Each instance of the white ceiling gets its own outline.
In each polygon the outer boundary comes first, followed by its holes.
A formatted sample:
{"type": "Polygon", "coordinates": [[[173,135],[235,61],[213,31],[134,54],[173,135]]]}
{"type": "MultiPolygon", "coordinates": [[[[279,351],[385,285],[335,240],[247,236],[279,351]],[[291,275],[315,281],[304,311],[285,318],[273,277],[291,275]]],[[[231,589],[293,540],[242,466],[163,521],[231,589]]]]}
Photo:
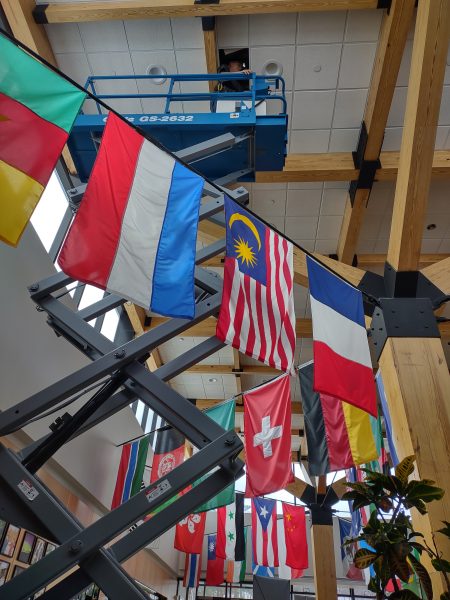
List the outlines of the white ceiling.
{"type": "MultiPolygon", "coordinates": [[[[259,74],[266,61],[275,60],[282,62],[289,109],[289,153],[351,151],[355,149],[369,86],[382,15],[380,10],[357,11],[217,17],[218,47],[227,49],[249,47],[250,67],[259,74]]],[[[169,73],[206,73],[206,68],[201,19],[197,18],[167,19],[74,23],[47,25],[46,29],[60,67],[82,85],[89,75],[144,74],[148,65],[163,65],[169,73]]],[[[280,184],[249,184],[251,207],[288,236],[309,250],[329,254],[336,252],[348,184],[343,182],[280,184]]],[[[379,182],[373,188],[358,247],[358,253],[383,253],[387,251],[394,190],[392,182],[379,182]]],[[[446,181],[432,183],[422,249],[424,253],[450,253],[450,184],[446,181]],[[426,228],[430,223],[437,225],[432,231],[426,228]]],[[[411,29],[397,83],[383,146],[383,150],[399,150],[406,97],[413,33],[411,29]]],[[[226,398],[237,393],[234,375],[215,376],[216,382],[209,381],[213,376],[184,373],[171,382],[185,396],[199,398],[226,398]]],[[[449,51],[436,143],[436,149],[450,149],[450,55],[449,51]]],[[[122,112],[155,112],[163,109],[159,101],[119,100],[110,104],[122,112]]],[[[170,360],[201,340],[187,337],[174,339],[160,348],[163,361],[170,360]]],[[[133,82],[99,85],[97,89],[103,93],[125,91],[163,91],[166,87],[146,83],[137,85],[133,82]]],[[[295,286],[296,317],[309,316],[306,290],[295,286]]],[[[225,349],[204,362],[210,364],[233,364],[231,349],[225,349]]],[[[303,340],[298,343],[298,360],[302,362],[312,359],[311,340],[303,340]]],[[[243,390],[261,382],[263,376],[246,376],[241,377],[243,390]]],[[[194,107],[190,104],[172,110],[205,110],[205,104],[199,103],[194,107]]],[[[300,398],[296,381],[293,387],[295,399],[300,398]]],[[[185,86],[182,91],[193,89],[185,86]]]]}

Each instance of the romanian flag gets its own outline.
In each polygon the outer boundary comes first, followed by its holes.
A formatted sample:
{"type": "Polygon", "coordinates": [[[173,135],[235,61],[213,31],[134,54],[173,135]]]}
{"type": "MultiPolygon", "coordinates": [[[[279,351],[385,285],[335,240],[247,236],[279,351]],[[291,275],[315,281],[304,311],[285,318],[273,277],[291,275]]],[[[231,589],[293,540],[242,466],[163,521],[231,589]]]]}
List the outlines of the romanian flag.
{"type": "Polygon", "coordinates": [[[348,403],[331,396],[314,392],[313,387],[313,372],[314,364],[310,362],[302,366],[299,371],[303,409],[305,422],[305,430],[308,447],[308,460],[311,475],[320,475],[369,462],[378,458],[378,454],[371,421],[377,422],[368,413],[348,403]]]}
{"type": "Polygon", "coordinates": [[[85,94],[77,88],[25,52],[5,37],[0,34],[0,239],[12,246],[16,246],[47,184],[69,135],[73,123],[85,98],[85,94]]]}

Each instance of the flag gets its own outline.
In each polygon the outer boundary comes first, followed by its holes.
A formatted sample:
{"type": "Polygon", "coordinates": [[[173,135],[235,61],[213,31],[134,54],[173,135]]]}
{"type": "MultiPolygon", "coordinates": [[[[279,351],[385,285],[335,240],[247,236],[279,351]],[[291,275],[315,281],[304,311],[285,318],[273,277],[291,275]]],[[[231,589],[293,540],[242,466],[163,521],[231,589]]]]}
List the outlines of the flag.
{"type": "Polygon", "coordinates": [[[151,483],[165,476],[184,461],[185,437],[174,428],[170,427],[157,432],[150,481],[151,483]]]}
{"type": "Polygon", "coordinates": [[[330,472],[345,469],[374,460],[378,457],[376,445],[372,429],[372,422],[377,423],[375,419],[366,412],[352,405],[326,394],[314,392],[313,387],[313,379],[314,363],[310,362],[300,367],[299,372],[306,438],[307,438],[309,471],[312,476],[323,475],[330,472]]]}
{"type": "Polygon", "coordinates": [[[16,246],[48,182],[70,133],[74,121],[85,98],[86,94],[21,49],[1,34],[0,37],[0,239],[10,245],[16,246]]]}
{"type": "Polygon", "coordinates": [[[217,337],[247,355],[276,368],[287,372],[292,371],[296,338],[293,290],[293,248],[292,244],[265,225],[241,206],[225,196],[226,242],[226,254],[224,266],[224,280],[222,302],[216,332],[217,337]]]}
{"type": "Polygon", "coordinates": [[[149,441],[149,437],[145,436],[140,439],[122,446],[122,450],[116,483],[111,506],[111,510],[116,508],[131,497],[140,491],[142,482],[145,465],[148,453],[149,441]]]}
{"type": "Polygon", "coordinates": [[[349,545],[343,545],[346,541],[354,537],[352,530],[352,523],[342,518],[338,518],[340,535],[341,551],[341,557],[344,576],[349,579],[362,581],[364,579],[362,570],[355,567],[354,562],[354,556],[358,548],[357,542],[349,545]]]}
{"type": "Polygon", "coordinates": [[[216,534],[210,534],[208,537],[208,556],[206,576],[206,586],[217,586],[222,584],[224,580],[224,559],[216,556],[216,534]]]}
{"type": "MultiPolygon", "coordinates": [[[[278,576],[283,579],[298,579],[302,577],[304,573],[304,569],[297,569],[287,565],[286,562],[286,555],[287,553],[285,528],[284,519],[277,520],[278,548],[279,563],[278,572],[278,576]]],[[[308,562],[308,550],[306,540],[306,530],[305,533],[306,561],[306,565],[308,562]]],[[[261,575],[265,573],[257,573],[261,575]]]]}
{"type": "Polygon", "coordinates": [[[278,566],[279,561],[278,556],[277,523],[276,500],[271,500],[264,498],[252,498],[252,543],[254,562],[259,565],[274,567],[278,566]]]}
{"type": "Polygon", "coordinates": [[[382,371],[378,370],[375,379],[381,403],[382,411],[384,418],[385,427],[388,443],[389,451],[391,458],[394,468],[399,462],[397,451],[394,443],[392,431],[392,426],[390,414],[381,373],[382,371]]]}
{"type": "Polygon", "coordinates": [[[64,272],[75,279],[88,283],[124,297],[147,309],[172,317],[192,318],[195,312],[194,275],[197,230],[199,209],[204,180],[146,139],[115,114],[109,113],[101,144],[83,199],[59,255],[58,262],[64,272]]]}
{"type": "Polygon", "coordinates": [[[225,579],[227,583],[236,583],[245,581],[246,567],[246,548],[247,532],[247,528],[244,528],[243,531],[244,551],[242,560],[226,560],[226,575],[225,579]]]}
{"type": "MultiPolygon", "coordinates": [[[[234,430],[235,424],[235,403],[234,399],[232,399],[212,407],[203,412],[225,430],[234,430]]],[[[233,482],[218,494],[214,497],[196,509],[197,512],[202,512],[212,510],[216,508],[230,504],[234,501],[235,486],[233,482]]],[[[196,486],[208,476],[204,476],[195,483],[196,486]]],[[[212,472],[217,470],[220,467],[216,467],[212,472]]]]}
{"type": "Polygon", "coordinates": [[[377,417],[376,395],[370,354],[365,325],[362,296],[361,292],[323,267],[315,260],[307,256],[307,261],[313,330],[313,348],[315,365],[314,382],[314,391],[341,399],[377,417]]]}
{"type": "Polygon", "coordinates": [[[305,510],[303,506],[293,506],[282,502],[284,530],[286,553],[286,565],[301,571],[308,568],[308,550],[306,532],[306,523],[305,510]]]}
{"type": "Polygon", "coordinates": [[[253,575],[256,575],[268,577],[274,577],[275,575],[275,568],[273,567],[268,567],[260,565],[257,565],[257,564],[253,562],[252,567],[252,571],[253,575]]]}
{"type": "Polygon", "coordinates": [[[190,514],[177,524],[175,534],[174,547],[180,551],[190,554],[201,554],[206,520],[206,513],[201,513],[197,514],[190,514]]]}
{"type": "Polygon", "coordinates": [[[245,559],[244,519],[244,495],[237,493],[235,502],[226,506],[218,508],[217,513],[217,547],[216,552],[217,556],[226,559],[236,561],[241,561],[245,559]]]}
{"type": "Polygon", "coordinates": [[[183,581],[183,587],[188,588],[197,588],[199,584],[200,579],[201,565],[201,554],[186,554],[185,565],[185,571],[183,581]]]}
{"type": "Polygon", "coordinates": [[[245,434],[244,441],[246,457],[246,496],[251,497],[271,493],[284,488],[293,478],[291,467],[291,405],[290,382],[288,375],[283,375],[275,380],[261,386],[250,392],[243,394],[244,400],[244,428],[245,434]]]}

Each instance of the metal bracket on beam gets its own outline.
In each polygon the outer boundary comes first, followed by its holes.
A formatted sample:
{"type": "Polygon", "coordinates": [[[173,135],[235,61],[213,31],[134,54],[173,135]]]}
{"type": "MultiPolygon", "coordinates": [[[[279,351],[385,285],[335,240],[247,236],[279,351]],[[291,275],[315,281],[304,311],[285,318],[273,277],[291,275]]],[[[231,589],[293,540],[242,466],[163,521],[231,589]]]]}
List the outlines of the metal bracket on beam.
{"type": "Polygon", "coordinates": [[[375,309],[370,330],[378,361],[388,337],[415,338],[440,338],[440,333],[430,298],[380,298],[380,306],[375,309]]]}
{"type": "Polygon", "coordinates": [[[46,15],[46,11],[49,5],[48,3],[44,4],[36,5],[32,12],[32,13],[35,23],[42,25],[44,24],[48,24],[48,20],[46,15]]]}
{"type": "Polygon", "coordinates": [[[206,17],[202,17],[202,30],[205,31],[214,31],[215,29],[216,21],[215,16],[210,16],[206,17]]]}
{"type": "Polygon", "coordinates": [[[392,2],[392,0],[378,0],[377,7],[377,9],[385,9],[387,10],[387,14],[389,14],[392,2]]]}
{"type": "Polygon", "coordinates": [[[433,304],[437,304],[439,300],[443,297],[444,293],[419,271],[397,271],[387,262],[385,263],[384,278],[386,291],[386,295],[390,297],[424,297],[429,298],[433,304]]]}
{"type": "Polygon", "coordinates": [[[381,166],[379,159],[369,161],[364,159],[365,151],[367,143],[368,135],[367,129],[364,120],[361,125],[357,148],[352,154],[354,163],[356,169],[359,169],[358,179],[350,182],[349,193],[351,204],[353,205],[356,193],[358,189],[371,189],[375,178],[376,172],[381,166]]]}
{"type": "Polygon", "coordinates": [[[333,513],[331,508],[328,503],[323,505],[318,503],[309,504],[309,508],[311,513],[311,525],[322,525],[333,526],[333,519],[332,521],[333,513]]]}

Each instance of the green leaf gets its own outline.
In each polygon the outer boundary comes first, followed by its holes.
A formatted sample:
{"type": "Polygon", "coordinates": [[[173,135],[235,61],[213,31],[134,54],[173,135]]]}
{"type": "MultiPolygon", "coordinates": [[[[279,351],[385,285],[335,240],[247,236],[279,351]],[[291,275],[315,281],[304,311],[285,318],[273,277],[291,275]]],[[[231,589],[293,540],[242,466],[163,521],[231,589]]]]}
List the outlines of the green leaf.
{"type": "Polygon", "coordinates": [[[409,579],[411,574],[411,570],[409,565],[406,559],[403,555],[403,553],[397,553],[394,547],[390,549],[388,556],[388,560],[390,560],[391,567],[394,574],[398,576],[402,581],[407,582],[409,579]]]}
{"type": "Polygon", "coordinates": [[[448,591],[443,593],[442,593],[440,597],[440,600],[450,600],[450,592],[448,591]]]}
{"type": "Polygon", "coordinates": [[[355,566],[359,569],[364,569],[370,566],[377,558],[377,553],[376,553],[365,548],[360,548],[355,554],[354,558],[354,562],[355,566]]]}
{"type": "Polygon", "coordinates": [[[431,560],[433,567],[438,571],[443,571],[449,573],[450,573],[450,562],[446,560],[442,559],[437,559],[435,558],[431,560]]]}
{"type": "Polygon", "coordinates": [[[445,525],[445,527],[438,530],[437,531],[450,538],[450,523],[446,521],[442,521],[445,525]]]}
{"type": "Polygon", "coordinates": [[[397,591],[391,594],[389,597],[390,600],[415,600],[419,599],[420,600],[420,597],[410,590],[406,589],[402,589],[404,590],[397,591]]]}
{"type": "Polygon", "coordinates": [[[411,455],[406,457],[396,466],[395,471],[395,476],[400,479],[402,483],[406,484],[410,475],[413,473],[414,469],[415,455],[411,455]]]}
{"type": "Polygon", "coordinates": [[[374,571],[378,578],[381,582],[384,587],[391,577],[392,574],[389,562],[382,554],[373,564],[374,571]]]}
{"type": "Polygon", "coordinates": [[[418,577],[423,590],[425,593],[427,600],[432,600],[433,596],[432,583],[429,575],[427,571],[423,565],[417,560],[413,554],[410,554],[408,558],[414,570],[418,577]]]}
{"type": "Polygon", "coordinates": [[[444,494],[444,490],[434,485],[434,481],[430,480],[422,480],[420,481],[412,481],[408,483],[405,492],[405,496],[408,501],[412,501],[418,499],[422,500],[424,502],[430,502],[434,500],[438,500],[442,498],[444,494]]]}

